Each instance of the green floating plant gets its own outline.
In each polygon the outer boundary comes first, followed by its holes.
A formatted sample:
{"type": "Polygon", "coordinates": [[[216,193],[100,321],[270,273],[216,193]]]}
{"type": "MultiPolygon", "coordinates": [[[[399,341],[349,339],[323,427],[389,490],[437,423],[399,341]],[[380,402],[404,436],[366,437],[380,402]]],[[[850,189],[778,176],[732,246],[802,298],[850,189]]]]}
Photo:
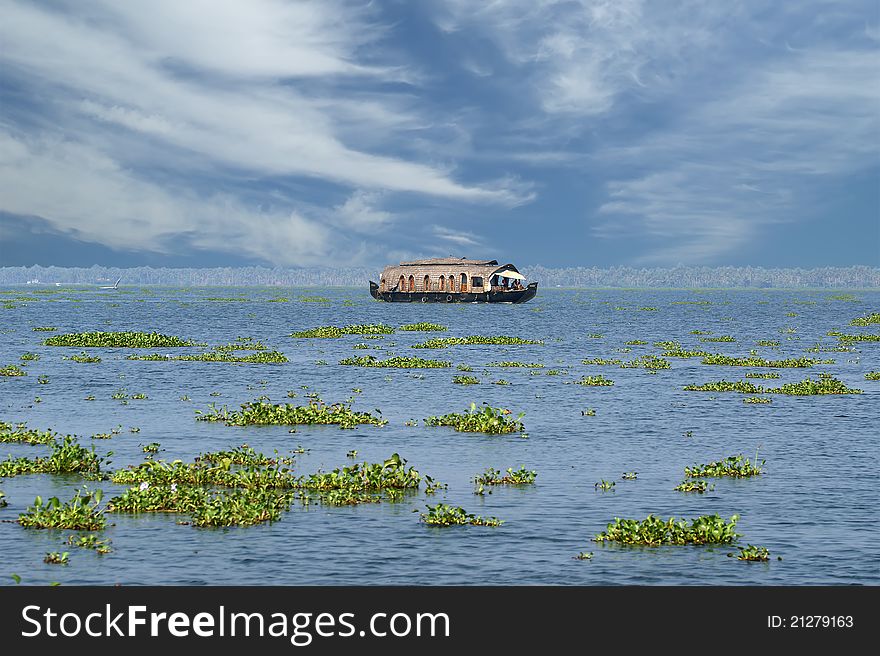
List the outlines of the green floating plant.
{"type": "Polygon", "coordinates": [[[728,522],[717,514],[696,517],[689,523],[683,519],[676,521],[674,517],[664,520],[651,514],[645,520],[637,520],[616,518],[605,530],[593,539],[597,542],[617,542],[623,544],[645,546],[680,545],[731,544],[739,536],[735,531],[738,515],[734,514],[728,522]]]}
{"type": "Polygon", "coordinates": [[[404,357],[398,356],[380,360],[371,355],[367,355],[359,357],[352,357],[341,360],[338,364],[364,367],[387,368],[447,368],[451,366],[451,362],[447,361],[441,361],[411,357],[404,357]]]}
{"type": "Polygon", "coordinates": [[[333,424],[338,425],[342,428],[352,428],[362,424],[381,426],[386,424],[387,420],[376,417],[367,412],[353,411],[348,403],[337,403],[329,405],[314,397],[307,406],[297,406],[290,404],[276,404],[260,401],[242,404],[240,411],[229,411],[224,405],[222,409],[218,409],[211,403],[207,412],[196,411],[198,421],[220,421],[229,426],[262,425],[300,425],[333,424]]]}
{"type": "Polygon", "coordinates": [[[880,324],[880,313],[872,313],[866,316],[854,318],[850,323],[850,325],[857,326],[866,326],[874,324],[880,324]]]}
{"type": "Polygon", "coordinates": [[[447,327],[442,325],[425,322],[420,322],[418,323],[408,324],[400,326],[397,330],[412,332],[435,332],[447,331],[447,327]]]}
{"type": "Polygon", "coordinates": [[[446,504],[438,504],[433,506],[427,505],[428,512],[420,514],[420,520],[430,526],[446,527],[456,525],[494,526],[500,526],[504,521],[493,517],[485,517],[479,516],[466,512],[463,508],[450,506],[446,504]]]}
{"type": "Polygon", "coordinates": [[[595,376],[585,376],[579,380],[575,381],[575,384],[586,386],[613,386],[615,381],[605,378],[601,375],[597,375],[595,376]]]}
{"type": "Polygon", "coordinates": [[[17,523],[26,528],[82,530],[92,531],[104,529],[106,523],[104,510],[97,507],[102,497],[102,490],[90,491],[78,489],[70,501],[63,503],[56,497],[52,497],[45,503],[40,496],[36,497],[33,506],[28,507],[24,513],[20,514],[17,523]]]}
{"type": "Polygon", "coordinates": [[[382,324],[355,324],[341,327],[333,326],[325,326],[298,332],[294,332],[289,336],[297,338],[337,338],[347,335],[377,335],[392,334],[395,332],[393,327],[382,324]]]}
{"type": "Polygon", "coordinates": [[[27,375],[26,371],[16,365],[12,364],[0,368],[0,376],[12,377],[21,376],[25,376],[27,375]]]}
{"type": "Polygon", "coordinates": [[[430,339],[422,343],[413,345],[412,348],[429,349],[438,349],[458,345],[528,345],[533,344],[540,345],[545,342],[538,340],[531,340],[508,336],[470,336],[466,337],[437,338],[430,339]]]}
{"type": "Polygon", "coordinates": [[[427,426],[450,426],[460,432],[481,432],[493,434],[504,434],[524,431],[524,426],[521,420],[525,413],[521,413],[514,419],[510,417],[512,411],[502,408],[494,408],[485,403],[482,408],[478,409],[475,403],[471,403],[470,409],[462,413],[450,413],[445,415],[428,417],[424,421],[427,426]]]}
{"type": "Polygon", "coordinates": [[[755,546],[750,544],[745,547],[740,547],[740,554],[728,554],[729,557],[736,555],[737,559],[742,561],[763,562],[769,561],[770,557],[770,552],[766,547],[760,546],[755,546]]]}
{"type": "Polygon", "coordinates": [[[53,346],[92,347],[115,348],[151,348],[182,347],[197,346],[195,342],[153,332],[149,333],[128,331],[124,332],[97,332],[92,332],[63,334],[50,337],[43,341],[44,345],[53,346]]]}
{"type": "Polygon", "coordinates": [[[457,384],[466,385],[478,384],[480,383],[479,379],[473,376],[461,376],[457,375],[452,377],[453,383],[457,384]]]}
{"type": "Polygon", "coordinates": [[[531,470],[526,470],[523,464],[520,469],[514,470],[509,467],[504,475],[498,470],[490,467],[482,474],[475,477],[474,482],[481,485],[517,485],[534,484],[538,472],[531,470]]]}
{"type": "Polygon", "coordinates": [[[277,351],[260,351],[244,356],[240,356],[228,351],[216,351],[193,355],[182,355],[178,356],[159,354],[137,355],[130,355],[126,357],[127,360],[150,361],[192,361],[238,363],[253,364],[275,364],[289,362],[285,355],[277,351]]]}
{"type": "Polygon", "coordinates": [[[726,459],[685,468],[685,476],[689,478],[722,477],[745,478],[760,475],[765,461],[761,460],[759,466],[756,453],[754,465],[742,455],[731,456],[726,459]]]}
{"type": "Polygon", "coordinates": [[[692,481],[684,481],[677,486],[673,488],[674,491],[678,491],[692,493],[699,493],[701,494],[714,489],[714,485],[709,485],[706,481],[700,480],[696,480],[692,481]]]}
{"type": "Polygon", "coordinates": [[[703,359],[702,364],[713,365],[755,367],[790,368],[806,368],[811,367],[816,364],[826,364],[831,362],[804,357],[781,360],[769,360],[758,357],[732,357],[721,354],[710,354],[703,359]]]}

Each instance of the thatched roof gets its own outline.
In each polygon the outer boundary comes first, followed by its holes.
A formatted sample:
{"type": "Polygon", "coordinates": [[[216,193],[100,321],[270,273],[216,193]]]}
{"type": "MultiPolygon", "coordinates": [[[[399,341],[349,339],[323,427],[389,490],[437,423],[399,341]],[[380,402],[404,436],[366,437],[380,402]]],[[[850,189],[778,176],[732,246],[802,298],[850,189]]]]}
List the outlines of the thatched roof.
{"type": "Polygon", "coordinates": [[[435,258],[408,262],[403,262],[398,265],[391,265],[386,267],[381,274],[380,280],[385,280],[388,289],[393,288],[398,282],[401,276],[407,281],[411,275],[414,279],[416,292],[424,291],[424,279],[427,275],[432,285],[442,276],[446,279],[453,276],[455,291],[460,291],[461,274],[466,274],[469,287],[474,277],[481,277],[487,286],[492,275],[505,270],[518,272],[515,266],[511,264],[499,265],[497,260],[471,260],[464,258],[435,258]]]}
{"type": "Polygon", "coordinates": [[[483,266],[496,265],[499,263],[495,260],[470,260],[466,258],[457,258],[449,257],[447,258],[434,258],[419,260],[408,262],[401,262],[399,266],[441,266],[454,265],[459,267],[476,266],[483,266]]]}

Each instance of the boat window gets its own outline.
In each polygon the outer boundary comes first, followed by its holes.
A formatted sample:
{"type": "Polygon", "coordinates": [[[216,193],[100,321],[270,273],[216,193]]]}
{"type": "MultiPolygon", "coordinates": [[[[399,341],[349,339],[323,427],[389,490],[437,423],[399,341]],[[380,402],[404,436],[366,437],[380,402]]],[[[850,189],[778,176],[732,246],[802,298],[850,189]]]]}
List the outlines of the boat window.
{"type": "Polygon", "coordinates": [[[386,282],[385,278],[382,278],[381,281],[380,290],[384,292],[386,287],[386,282]]]}
{"type": "Polygon", "coordinates": [[[442,292],[445,288],[445,276],[441,275],[439,278],[438,290],[442,292]]]}
{"type": "Polygon", "coordinates": [[[468,278],[466,273],[461,273],[461,280],[460,291],[463,292],[467,292],[468,284],[468,278]]]}
{"type": "Polygon", "coordinates": [[[476,277],[472,277],[471,281],[472,287],[482,287],[483,285],[483,279],[482,277],[478,277],[474,276],[476,277]]]}
{"type": "Polygon", "coordinates": [[[448,288],[447,286],[448,291],[453,292],[455,291],[455,278],[454,274],[450,274],[448,278],[448,288]]]}
{"type": "Polygon", "coordinates": [[[401,275],[399,279],[397,289],[401,292],[405,291],[406,283],[405,284],[405,279],[403,275],[401,275]]]}
{"type": "Polygon", "coordinates": [[[414,276],[410,275],[409,280],[409,291],[411,292],[415,291],[415,281],[414,276]]]}
{"type": "Polygon", "coordinates": [[[430,288],[430,279],[428,275],[424,275],[424,284],[423,291],[428,291],[430,288]]]}

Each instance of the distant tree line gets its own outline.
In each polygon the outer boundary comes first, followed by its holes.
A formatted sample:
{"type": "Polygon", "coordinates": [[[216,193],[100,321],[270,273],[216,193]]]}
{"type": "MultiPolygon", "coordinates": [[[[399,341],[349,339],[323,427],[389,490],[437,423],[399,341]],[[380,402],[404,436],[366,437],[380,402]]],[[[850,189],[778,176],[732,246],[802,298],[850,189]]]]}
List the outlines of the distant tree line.
{"type": "MultiPolygon", "coordinates": [[[[863,289],[880,288],[880,268],[865,266],[809,268],[713,267],[640,268],[626,267],[597,268],[591,267],[549,268],[538,265],[521,268],[522,273],[544,287],[691,288],[852,288],[863,289]]],[[[215,286],[357,287],[366,285],[368,280],[378,280],[379,270],[362,267],[316,268],[225,267],[205,268],[160,268],[146,267],[124,268],[95,266],[89,267],[56,267],[52,266],[0,267],[0,285],[18,285],[30,282],[92,285],[113,283],[118,278],[122,278],[122,285],[215,286]]]]}

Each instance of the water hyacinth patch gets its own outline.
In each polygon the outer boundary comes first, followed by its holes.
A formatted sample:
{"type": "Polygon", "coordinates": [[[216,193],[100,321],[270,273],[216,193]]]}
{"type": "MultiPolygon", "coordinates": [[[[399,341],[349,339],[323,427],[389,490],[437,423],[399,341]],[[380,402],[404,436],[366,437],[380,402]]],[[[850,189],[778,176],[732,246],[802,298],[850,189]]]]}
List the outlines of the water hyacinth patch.
{"type": "Polygon", "coordinates": [[[103,555],[111,552],[110,543],[110,539],[99,539],[95,534],[87,534],[83,535],[69,535],[66,544],[68,545],[86,549],[94,550],[98,554],[103,555]]]}
{"type": "Polygon", "coordinates": [[[750,404],[772,404],[772,399],[764,397],[760,397],[754,396],[756,397],[747,397],[742,399],[743,403],[750,404]]]}
{"type": "Polygon", "coordinates": [[[601,491],[609,491],[613,490],[616,484],[614,481],[607,481],[603,479],[594,484],[594,488],[601,491]]]}
{"type": "Polygon", "coordinates": [[[213,346],[214,350],[221,351],[252,350],[266,350],[267,346],[261,342],[250,337],[237,337],[233,342],[223,345],[213,346]]]}
{"type": "Polygon", "coordinates": [[[462,413],[451,413],[441,416],[432,416],[423,420],[427,426],[450,426],[460,432],[480,432],[492,434],[505,434],[524,431],[524,425],[520,420],[526,413],[520,413],[516,419],[510,418],[511,411],[503,408],[494,408],[484,403],[482,409],[477,409],[476,403],[471,403],[470,409],[462,413]]]}
{"type": "Polygon", "coordinates": [[[574,383],[579,385],[586,386],[613,386],[614,384],[613,380],[607,379],[600,375],[594,376],[585,376],[574,383]]]}
{"type": "Polygon", "coordinates": [[[742,561],[763,562],[769,561],[770,557],[770,552],[766,547],[760,546],[755,546],[750,544],[745,547],[740,547],[740,554],[728,554],[729,557],[736,555],[737,559],[742,561]]]}
{"type": "Polygon", "coordinates": [[[667,350],[662,353],[662,357],[690,358],[697,357],[705,357],[711,355],[708,352],[699,350],[687,350],[679,348],[672,350],[667,350]]]}
{"type": "Polygon", "coordinates": [[[67,435],[60,440],[55,440],[50,443],[51,453],[47,458],[39,457],[32,460],[27,458],[8,458],[0,463],[0,478],[35,473],[63,474],[72,473],[99,475],[101,463],[105,460],[95,454],[94,447],[87,449],[79,444],[75,437],[67,435]]]}
{"type": "Polygon", "coordinates": [[[289,336],[297,338],[338,338],[344,335],[367,335],[392,334],[395,332],[393,327],[382,324],[355,324],[341,327],[331,326],[325,326],[298,332],[294,332],[289,336]]]}
{"type": "Polygon", "coordinates": [[[336,490],[347,490],[359,492],[377,492],[391,490],[417,490],[423,479],[422,475],[413,467],[406,468],[407,461],[396,453],[382,463],[357,463],[328,472],[318,472],[300,480],[298,485],[304,489],[321,492],[336,490]]]}
{"type": "Polygon", "coordinates": [[[446,368],[451,367],[452,362],[426,359],[414,357],[405,357],[397,356],[382,360],[377,359],[375,356],[369,355],[347,358],[339,361],[339,365],[345,365],[365,367],[388,368],[446,368]]]}
{"type": "Polygon", "coordinates": [[[872,371],[865,374],[865,378],[868,380],[880,380],[880,371],[872,371]]]}
{"type": "Polygon", "coordinates": [[[821,395],[854,394],[861,394],[862,390],[848,387],[841,381],[832,377],[814,381],[808,378],[802,381],[795,383],[787,383],[778,388],[768,389],[763,390],[766,393],[772,393],[796,396],[821,395]]]}
{"type": "Polygon", "coordinates": [[[228,411],[225,405],[220,411],[211,403],[207,413],[197,412],[197,419],[203,421],[221,421],[230,426],[261,425],[298,425],[335,424],[343,428],[353,428],[360,424],[382,426],[388,422],[365,412],[352,411],[349,403],[338,403],[327,405],[319,399],[311,399],[308,406],[297,406],[290,404],[273,404],[262,401],[242,404],[240,411],[228,411]]]}
{"type": "Polygon", "coordinates": [[[465,337],[437,338],[430,339],[422,343],[413,345],[412,348],[429,349],[435,349],[446,348],[450,346],[463,345],[541,345],[545,342],[538,340],[529,340],[516,337],[506,336],[469,336],[465,337]]]}
{"type": "Polygon", "coordinates": [[[32,331],[37,332],[53,332],[57,330],[57,327],[53,326],[37,326],[32,328],[32,331]]]}
{"type": "Polygon", "coordinates": [[[706,492],[714,489],[714,485],[710,486],[706,481],[700,480],[694,480],[692,481],[684,481],[677,486],[673,488],[674,491],[678,491],[690,493],[698,493],[702,494],[706,492]]]}
{"type": "Polygon", "coordinates": [[[688,385],[682,388],[686,391],[708,391],[719,392],[734,391],[749,394],[760,394],[764,392],[763,388],[752,383],[740,381],[732,381],[720,380],[722,381],[711,382],[700,385],[688,385]]]}
{"type": "Polygon", "coordinates": [[[420,332],[443,331],[447,331],[447,327],[442,325],[425,322],[420,322],[418,323],[408,324],[400,326],[398,330],[411,332],[415,331],[420,332]]]}
{"type": "Polygon", "coordinates": [[[70,356],[63,356],[63,358],[61,359],[73,361],[79,363],[100,363],[102,360],[100,356],[91,356],[83,352],[79,353],[81,354],[70,356]]]}
{"type": "Polygon", "coordinates": [[[491,367],[516,368],[542,368],[545,366],[543,364],[535,363],[528,363],[513,361],[504,361],[500,362],[493,362],[486,365],[486,366],[491,367]]]}
{"type": "Polygon", "coordinates": [[[478,378],[471,376],[461,376],[457,375],[452,377],[453,383],[457,384],[466,385],[479,384],[480,382],[478,378]]]}
{"type": "Polygon", "coordinates": [[[12,364],[0,368],[0,376],[12,377],[21,376],[25,376],[27,375],[26,371],[25,371],[16,365],[12,364]]]}
{"type": "Polygon", "coordinates": [[[490,526],[494,527],[502,525],[503,521],[493,517],[484,517],[475,515],[467,512],[461,507],[455,507],[444,504],[438,504],[433,506],[429,505],[425,506],[429,512],[420,514],[421,521],[430,526],[445,527],[456,525],[490,526]]]}
{"type": "Polygon", "coordinates": [[[764,347],[776,347],[780,346],[780,342],[777,340],[757,340],[756,345],[764,347]]]}
{"type": "Polygon", "coordinates": [[[866,334],[863,333],[859,334],[837,334],[838,339],[841,343],[864,342],[880,342],[880,335],[876,334],[866,334]]]}
{"type": "Polygon", "coordinates": [[[749,372],[745,374],[745,378],[758,379],[776,379],[780,378],[780,374],[776,372],[749,372]]]}
{"type": "Polygon", "coordinates": [[[625,345],[633,346],[634,345],[646,345],[649,343],[648,342],[641,340],[635,340],[625,341],[625,345]]]}
{"type": "Polygon", "coordinates": [[[277,364],[289,362],[285,355],[277,351],[259,351],[245,356],[237,355],[228,351],[217,351],[204,353],[197,355],[181,355],[177,356],[160,354],[138,355],[130,355],[125,358],[129,360],[150,361],[190,361],[258,364],[277,364]]]}
{"type": "Polygon", "coordinates": [[[531,470],[526,470],[523,464],[519,469],[515,470],[509,467],[504,475],[498,470],[490,467],[482,474],[475,477],[474,482],[481,485],[517,485],[534,484],[538,472],[531,470]]]}
{"type": "Polygon", "coordinates": [[[880,313],[872,313],[864,317],[858,317],[853,319],[850,323],[850,325],[857,326],[866,326],[874,324],[880,324],[880,313]]]}
{"type": "Polygon", "coordinates": [[[38,354],[27,352],[20,356],[20,361],[37,361],[41,358],[38,354]]]}
{"type": "Polygon", "coordinates": [[[214,463],[220,463],[229,462],[230,464],[256,466],[275,466],[281,464],[293,464],[296,458],[280,456],[276,450],[275,457],[270,457],[256,451],[247,444],[229,450],[203,453],[195,458],[195,462],[204,461],[214,463]]]}
{"type": "Polygon", "coordinates": [[[65,552],[61,553],[57,552],[50,552],[45,555],[43,562],[47,564],[52,564],[69,565],[69,552],[65,552]]]}
{"type": "Polygon", "coordinates": [[[685,519],[676,521],[674,517],[664,520],[651,514],[645,520],[636,520],[615,518],[614,522],[608,524],[606,530],[592,539],[597,542],[617,542],[622,544],[644,546],[679,545],[731,544],[739,536],[735,531],[738,515],[734,514],[728,523],[717,514],[695,517],[689,525],[685,519]]]}
{"type": "Polygon", "coordinates": [[[20,423],[13,425],[0,420],[0,443],[21,443],[35,445],[45,445],[53,443],[59,435],[52,431],[40,431],[36,429],[28,429],[26,423],[20,423]]]}
{"type": "Polygon", "coordinates": [[[137,486],[129,488],[126,492],[109,500],[106,512],[131,514],[146,513],[192,513],[210,498],[210,494],[204,487],[192,486],[174,483],[165,485],[142,482],[137,486]]]}
{"type": "Polygon", "coordinates": [[[191,514],[191,525],[198,527],[215,527],[248,526],[280,520],[281,513],[289,509],[292,499],[291,493],[279,493],[265,489],[245,490],[234,489],[213,493],[208,500],[199,505],[191,514]]]}
{"type": "Polygon", "coordinates": [[[198,346],[196,342],[154,332],[149,333],[128,331],[122,332],[97,332],[73,333],[63,334],[47,338],[42,343],[47,346],[93,347],[110,348],[157,348],[198,346]]]}
{"type": "Polygon", "coordinates": [[[722,336],[708,337],[703,337],[699,338],[701,342],[734,342],[737,340],[733,337],[728,335],[720,335],[722,336]]]}
{"type": "Polygon", "coordinates": [[[106,520],[103,509],[99,509],[98,505],[102,497],[101,489],[93,492],[78,489],[70,501],[63,503],[56,497],[51,497],[45,504],[40,496],[36,497],[33,505],[27,508],[25,512],[19,515],[17,522],[26,528],[81,530],[89,531],[102,530],[106,524],[106,520]]]}
{"type": "Polygon", "coordinates": [[[722,477],[745,478],[760,475],[765,461],[761,460],[759,466],[756,453],[754,465],[742,455],[726,457],[726,459],[685,468],[685,477],[692,478],[722,477]]]}
{"type": "Polygon", "coordinates": [[[803,357],[781,360],[769,360],[757,357],[744,357],[742,358],[732,357],[720,354],[710,354],[703,359],[703,364],[712,365],[755,367],[788,368],[806,368],[811,367],[816,364],[824,364],[833,363],[833,361],[826,361],[803,357]]]}

